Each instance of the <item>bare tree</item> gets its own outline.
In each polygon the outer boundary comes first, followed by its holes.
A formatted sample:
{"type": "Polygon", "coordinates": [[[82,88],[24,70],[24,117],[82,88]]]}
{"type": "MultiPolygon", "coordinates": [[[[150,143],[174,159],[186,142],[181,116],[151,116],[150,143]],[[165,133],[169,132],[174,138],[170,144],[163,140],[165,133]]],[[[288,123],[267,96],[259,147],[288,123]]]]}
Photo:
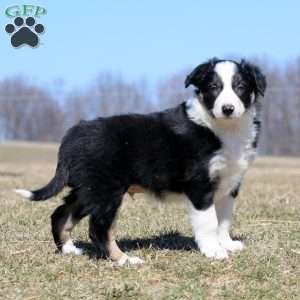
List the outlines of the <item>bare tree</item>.
{"type": "Polygon", "coordinates": [[[165,80],[159,83],[158,88],[158,96],[159,102],[158,100],[157,106],[161,109],[168,108],[177,105],[182,102],[186,100],[193,94],[192,89],[185,89],[184,82],[186,77],[189,72],[187,69],[186,71],[182,71],[177,74],[171,76],[165,80]]]}
{"type": "MultiPolygon", "coordinates": [[[[185,77],[191,70],[187,69],[171,76],[160,82],[156,89],[156,99],[153,103],[145,80],[130,82],[123,79],[121,75],[109,73],[102,73],[85,89],[75,90],[62,97],[61,89],[57,90],[60,102],[64,101],[64,114],[59,104],[48,91],[41,87],[27,83],[24,79],[20,78],[7,79],[0,82],[0,138],[11,139],[36,140],[47,141],[59,140],[65,127],[69,127],[81,119],[90,119],[99,116],[108,116],[116,114],[133,113],[143,113],[172,107],[188,99],[193,93],[193,88],[185,89],[184,84],[185,77]]],[[[262,101],[262,110],[261,114],[263,123],[260,144],[260,153],[275,155],[299,155],[300,149],[300,57],[292,60],[288,63],[280,66],[266,57],[249,59],[261,67],[267,76],[268,86],[266,94],[262,101]]]]}
{"type": "Polygon", "coordinates": [[[147,87],[144,81],[129,83],[123,80],[121,76],[108,73],[101,73],[89,88],[83,91],[78,91],[74,92],[68,97],[66,107],[67,114],[71,120],[67,124],[75,123],[80,119],[90,119],[99,116],[108,116],[116,114],[133,113],[142,113],[152,110],[152,105],[147,92],[147,87]]]}
{"type": "Polygon", "coordinates": [[[284,65],[280,67],[276,64],[266,60],[267,59],[257,59],[258,63],[267,75],[268,88],[265,97],[262,101],[263,105],[262,114],[262,119],[263,123],[262,130],[262,134],[260,146],[261,153],[265,154],[280,155],[299,155],[300,151],[300,121],[299,117],[300,113],[300,60],[299,58],[288,64],[284,65]]]}
{"type": "Polygon", "coordinates": [[[11,79],[7,79],[0,82],[0,122],[2,126],[2,136],[7,139],[18,140],[29,140],[52,141],[58,141],[62,135],[64,127],[64,117],[62,111],[57,103],[54,101],[49,93],[41,88],[34,85],[27,84],[23,78],[13,78],[11,79]]]}

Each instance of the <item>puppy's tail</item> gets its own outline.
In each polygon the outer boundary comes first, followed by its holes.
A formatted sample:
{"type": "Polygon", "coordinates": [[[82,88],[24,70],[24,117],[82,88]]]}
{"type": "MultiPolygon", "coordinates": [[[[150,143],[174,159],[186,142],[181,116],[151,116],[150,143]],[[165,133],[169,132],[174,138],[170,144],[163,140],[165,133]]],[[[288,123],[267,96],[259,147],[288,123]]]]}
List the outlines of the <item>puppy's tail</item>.
{"type": "Polygon", "coordinates": [[[23,189],[16,189],[15,192],[32,201],[43,201],[48,199],[54,196],[60,192],[63,188],[65,185],[67,177],[66,170],[62,166],[58,164],[57,169],[55,175],[49,183],[45,186],[40,189],[33,191],[31,191],[23,189]]]}

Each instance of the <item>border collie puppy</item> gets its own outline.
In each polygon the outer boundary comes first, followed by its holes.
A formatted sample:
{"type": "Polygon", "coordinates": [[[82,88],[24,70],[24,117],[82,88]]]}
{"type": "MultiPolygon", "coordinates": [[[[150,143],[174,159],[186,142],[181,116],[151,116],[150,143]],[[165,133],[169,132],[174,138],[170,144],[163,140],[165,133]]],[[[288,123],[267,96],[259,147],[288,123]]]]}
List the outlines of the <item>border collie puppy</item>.
{"type": "Polygon", "coordinates": [[[58,207],[52,215],[52,233],[58,249],[64,253],[79,253],[83,252],[72,243],[71,234],[73,228],[84,216],[90,216],[89,235],[99,253],[116,261],[121,265],[125,263],[143,263],[141,259],[129,256],[120,250],[113,236],[112,230],[115,218],[123,197],[130,186],[137,185],[163,198],[167,192],[183,193],[186,197],[196,241],[202,254],[208,257],[219,259],[228,258],[228,253],[244,249],[242,242],[231,239],[229,231],[233,208],[244,175],[255,155],[260,124],[257,112],[259,96],[263,96],[266,88],[266,79],[258,67],[243,60],[239,63],[231,60],[221,60],[214,58],[194,69],[186,78],[185,87],[192,85],[196,87],[195,96],[176,107],[160,112],[145,115],[133,114],[100,118],[90,121],[82,121],[67,132],[59,149],[57,169],[54,178],[44,187],[35,191],[15,190],[20,194],[34,201],[45,200],[57,194],[66,186],[72,189],[64,199],[64,204],[58,207]]]}

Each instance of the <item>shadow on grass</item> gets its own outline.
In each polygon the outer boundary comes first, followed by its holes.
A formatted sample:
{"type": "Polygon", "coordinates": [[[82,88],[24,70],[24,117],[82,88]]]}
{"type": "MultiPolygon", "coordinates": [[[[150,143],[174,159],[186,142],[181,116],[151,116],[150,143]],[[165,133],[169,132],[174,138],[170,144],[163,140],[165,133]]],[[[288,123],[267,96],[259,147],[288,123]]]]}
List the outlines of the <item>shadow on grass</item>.
{"type": "Polygon", "coordinates": [[[147,248],[157,249],[164,250],[164,249],[171,250],[184,250],[186,251],[197,250],[197,246],[193,238],[191,237],[182,236],[181,234],[175,231],[175,232],[162,233],[156,236],[152,236],[148,238],[125,239],[121,239],[118,243],[120,247],[125,251],[136,250],[136,249],[147,248]]]}
{"type": "MultiPolygon", "coordinates": [[[[118,240],[117,242],[121,250],[127,252],[134,250],[141,249],[147,249],[170,250],[176,250],[193,251],[198,250],[197,244],[195,243],[194,238],[181,235],[178,231],[171,231],[173,232],[162,233],[158,235],[153,236],[144,238],[137,238],[133,239],[125,238],[118,240]]],[[[83,253],[91,258],[104,258],[104,255],[102,255],[97,252],[95,247],[92,243],[83,241],[75,241],[75,245],[83,250],[83,253]]],[[[233,239],[234,240],[246,241],[244,236],[234,236],[233,239]]]]}
{"type": "MultiPolygon", "coordinates": [[[[139,249],[144,249],[177,250],[181,250],[190,251],[198,249],[196,244],[193,238],[191,237],[182,236],[181,234],[175,231],[175,232],[162,233],[158,235],[153,236],[144,238],[137,238],[133,239],[125,238],[118,240],[117,242],[122,251],[129,251],[139,249]]],[[[100,257],[92,243],[80,241],[75,242],[76,246],[84,250],[84,254],[88,255],[91,258],[96,258],[100,257]]]]}

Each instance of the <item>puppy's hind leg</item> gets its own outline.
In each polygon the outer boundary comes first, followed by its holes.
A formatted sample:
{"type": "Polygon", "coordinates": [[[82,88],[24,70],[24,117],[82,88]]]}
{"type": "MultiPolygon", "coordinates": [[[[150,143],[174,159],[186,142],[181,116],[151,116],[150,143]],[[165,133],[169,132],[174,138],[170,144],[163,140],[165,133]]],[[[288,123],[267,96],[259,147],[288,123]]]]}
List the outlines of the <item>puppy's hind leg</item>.
{"type": "Polygon", "coordinates": [[[52,225],[52,232],[54,240],[57,246],[58,250],[65,254],[73,253],[78,255],[82,254],[82,249],[76,247],[73,242],[71,237],[71,233],[74,227],[80,220],[84,216],[81,211],[77,203],[72,203],[68,204],[68,203],[72,197],[73,201],[76,197],[75,193],[71,192],[69,196],[65,199],[67,203],[58,207],[54,212],[51,217],[52,225]]]}
{"type": "Polygon", "coordinates": [[[119,196],[104,202],[103,196],[102,194],[102,199],[96,209],[91,213],[89,227],[89,234],[92,241],[96,247],[99,256],[109,258],[114,261],[115,261],[120,265],[124,265],[125,263],[134,264],[139,264],[144,262],[137,257],[131,257],[124,253],[118,246],[114,238],[112,231],[113,224],[119,207],[121,203],[123,194],[120,194],[119,196]]]}
{"type": "Polygon", "coordinates": [[[109,256],[110,259],[117,262],[117,263],[121,266],[127,263],[132,264],[140,264],[144,263],[144,261],[138,257],[134,256],[129,256],[121,250],[118,246],[113,234],[112,230],[111,228],[108,232],[108,241],[107,245],[109,256]]]}

